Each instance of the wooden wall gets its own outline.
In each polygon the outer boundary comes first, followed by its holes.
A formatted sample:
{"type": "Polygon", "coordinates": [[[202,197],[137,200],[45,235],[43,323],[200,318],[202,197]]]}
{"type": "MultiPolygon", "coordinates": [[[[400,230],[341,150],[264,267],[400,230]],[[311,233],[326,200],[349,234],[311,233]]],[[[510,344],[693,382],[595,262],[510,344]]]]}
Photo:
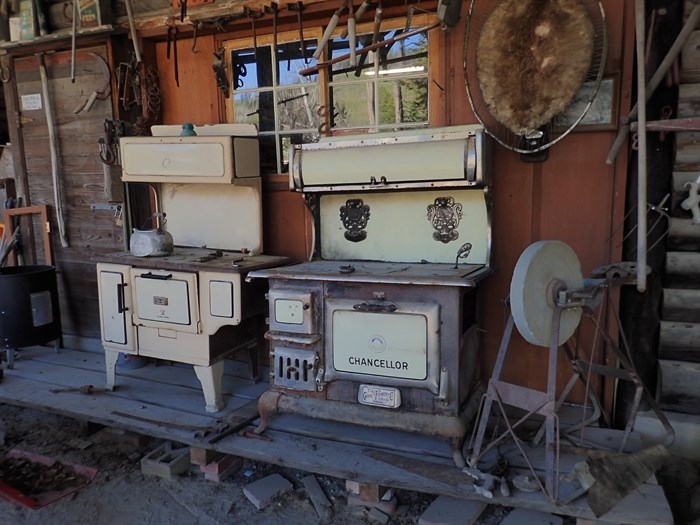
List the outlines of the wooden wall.
{"type": "Polygon", "coordinates": [[[93,91],[103,86],[104,78],[100,65],[90,53],[95,53],[108,60],[108,50],[106,45],[78,50],[76,57],[76,83],[71,82],[70,50],[44,54],[49,83],[50,101],[43,94],[38,59],[35,55],[14,59],[14,67],[19,105],[18,110],[29,191],[28,198],[32,205],[49,204],[61,303],[61,313],[64,333],[86,337],[100,337],[95,266],[90,260],[93,254],[123,250],[123,228],[117,225],[104,192],[102,162],[100,161],[97,140],[103,136],[104,120],[112,118],[112,99],[97,100],[90,111],[74,115],[74,110],[86,101],[93,91]],[[47,102],[52,105],[55,123],[59,166],[59,175],[68,247],[61,247],[57,223],[48,129],[45,109],[47,102]],[[42,107],[35,109],[23,108],[22,97],[40,97],[42,107]]]}

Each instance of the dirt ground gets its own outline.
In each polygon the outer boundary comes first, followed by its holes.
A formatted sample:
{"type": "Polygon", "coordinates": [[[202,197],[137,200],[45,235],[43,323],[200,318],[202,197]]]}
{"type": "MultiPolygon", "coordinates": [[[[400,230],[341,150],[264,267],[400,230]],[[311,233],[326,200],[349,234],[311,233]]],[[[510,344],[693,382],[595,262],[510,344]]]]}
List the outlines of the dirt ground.
{"type": "MultiPolygon", "coordinates": [[[[36,511],[0,500],[0,525],[224,525],[312,525],[324,523],[315,512],[301,481],[308,473],[263,463],[246,461],[236,474],[219,484],[206,480],[194,465],[189,472],[172,480],[142,474],[139,460],[161,442],[153,439],[130,440],[118,438],[108,431],[89,432],[95,429],[72,419],[0,403],[0,433],[4,432],[5,443],[0,452],[14,448],[98,469],[98,474],[92,482],[75,492],[36,511]],[[293,484],[294,490],[279,498],[267,508],[259,511],[243,494],[244,485],[273,473],[279,473],[293,484]]],[[[315,476],[333,505],[333,518],[326,522],[335,525],[350,525],[370,523],[366,518],[355,515],[347,503],[347,493],[343,480],[324,476],[315,476]]],[[[399,525],[415,524],[435,496],[413,492],[397,491],[398,509],[388,524],[399,525]]],[[[479,525],[497,525],[511,509],[490,505],[479,520],[479,525]]]]}

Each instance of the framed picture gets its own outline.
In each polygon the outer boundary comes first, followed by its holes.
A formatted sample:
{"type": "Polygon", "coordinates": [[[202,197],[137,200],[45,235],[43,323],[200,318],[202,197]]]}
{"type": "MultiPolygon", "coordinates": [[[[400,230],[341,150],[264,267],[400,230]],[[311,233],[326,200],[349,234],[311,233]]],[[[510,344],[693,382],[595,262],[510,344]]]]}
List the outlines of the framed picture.
{"type": "MultiPolygon", "coordinates": [[[[597,93],[586,113],[573,131],[615,130],[618,125],[618,96],[619,74],[604,75],[597,93]]],[[[555,117],[556,126],[569,127],[577,120],[585,109],[591,98],[594,87],[594,81],[583,83],[583,85],[567,109],[555,117]]]]}

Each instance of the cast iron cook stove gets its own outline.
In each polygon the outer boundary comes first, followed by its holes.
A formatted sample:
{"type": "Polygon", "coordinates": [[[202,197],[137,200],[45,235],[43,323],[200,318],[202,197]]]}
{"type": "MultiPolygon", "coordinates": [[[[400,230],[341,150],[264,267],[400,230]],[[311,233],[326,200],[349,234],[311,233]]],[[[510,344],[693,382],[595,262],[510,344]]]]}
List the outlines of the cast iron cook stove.
{"type": "Polygon", "coordinates": [[[261,424],[257,431],[262,433],[273,413],[280,411],[361,425],[416,432],[441,437],[452,445],[456,464],[465,465],[460,451],[468,423],[476,413],[480,397],[478,361],[477,284],[489,274],[490,233],[486,138],[480,126],[459,127],[328,139],[316,144],[293,145],[290,151],[290,189],[302,192],[314,218],[315,244],[313,260],[296,265],[249,272],[249,278],[269,278],[269,330],[266,336],[271,342],[271,388],[259,400],[261,424]]]}
{"type": "Polygon", "coordinates": [[[101,255],[97,267],[102,341],[105,353],[108,389],[114,388],[116,363],[120,352],[192,364],[202,386],[208,412],[217,412],[225,406],[222,395],[223,359],[240,350],[248,350],[254,374],[256,350],[261,339],[266,287],[263,282],[248,283],[244,280],[249,271],[288,263],[289,258],[262,254],[262,205],[257,132],[254,127],[243,125],[215,125],[196,128],[199,136],[178,137],[180,126],[157,126],[163,136],[121,138],[122,180],[128,183],[145,182],[154,185],[159,210],[167,215],[166,227],[176,246],[172,254],[156,257],[136,256],[129,252],[101,255]]]}

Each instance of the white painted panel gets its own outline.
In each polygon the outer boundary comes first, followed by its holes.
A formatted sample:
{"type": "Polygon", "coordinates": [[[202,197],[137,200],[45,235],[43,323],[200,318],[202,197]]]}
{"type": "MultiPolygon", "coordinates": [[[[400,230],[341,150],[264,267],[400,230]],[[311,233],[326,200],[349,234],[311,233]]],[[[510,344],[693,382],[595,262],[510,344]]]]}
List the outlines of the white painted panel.
{"type": "Polygon", "coordinates": [[[121,139],[121,156],[124,182],[146,180],[154,181],[184,178],[194,182],[206,179],[219,179],[223,182],[230,182],[233,176],[231,162],[232,154],[230,138],[226,137],[217,140],[206,138],[199,142],[170,141],[166,139],[141,141],[121,139]]]}
{"type": "Polygon", "coordinates": [[[262,253],[262,203],[259,177],[248,179],[250,186],[241,186],[198,184],[160,184],[160,196],[162,209],[167,215],[166,229],[173,235],[174,245],[233,250],[248,249],[253,256],[262,253]]]}
{"type": "Polygon", "coordinates": [[[357,312],[350,310],[335,310],[333,314],[332,324],[333,330],[333,367],[339,371],[408,379],[423,380],[427,378],[427,339],[428,325],[426,316],[418,314],[357,312]]]}
{"type": "Polygon", "coordinates": [[[233,318],[233,283],[225,281],[214,280],[209,282],[209,303],[210,313],[212,316],[229,318],[233,318]]]}
{"type": "Polygon", "coordinates": [[[328,194],[320,197],[321,250],[323,259],[334,260],[357,259],[402,262],[454,263],[457,252],[464,243],[472,243],[471,255],[459,261],[474,264],[487,264],[489,260],[490,240],[490,227],[484,190],[448,189],[436,191],[366,193],[362,194],[328,194]],[[436,231],[428,215],[428,206],[433,205],[437,197],[453,197],[456,204],[461,205],[462,217],[454,231],[458,234],[454,240],[444,243],[433,238],[436,231]],[[359,199],[370,208],[369,219],[365,228],[366,238],[359,242],[352,242],[345,237],[346,230],[340,216],[340,209],[349,199],[359,199]]]}
{"type": "Polygon", "coordinates": [[[99,275],[101,321],[102,331],[102,340],[106,342],[121,344],[127,344],[126,312],[122,311],[120,313],[118,306],[123,304],[123,299],[119,297],[123,292],[121,288],[124,284],[124,276],[121,272],[107,271],[98,271],[99,275]]]}
{"type": "Polygon", "coordinates": [[[301,157],[302,177],[304,185],[319,185],[369,183],[371,177],[379,181],[384,177],[387,182],[412,182],[438,180],[459,180],[465,178],[465,149],[468,142],[464,139],[450,140],[329,149],[304,150],[301,157]]]}
{"type": "Polygon", "coordinates": [[[276,299],[274,302],[275,322],[279,323],[301,325],[304,321],[304,303],[299,300],[276,299]]]}

